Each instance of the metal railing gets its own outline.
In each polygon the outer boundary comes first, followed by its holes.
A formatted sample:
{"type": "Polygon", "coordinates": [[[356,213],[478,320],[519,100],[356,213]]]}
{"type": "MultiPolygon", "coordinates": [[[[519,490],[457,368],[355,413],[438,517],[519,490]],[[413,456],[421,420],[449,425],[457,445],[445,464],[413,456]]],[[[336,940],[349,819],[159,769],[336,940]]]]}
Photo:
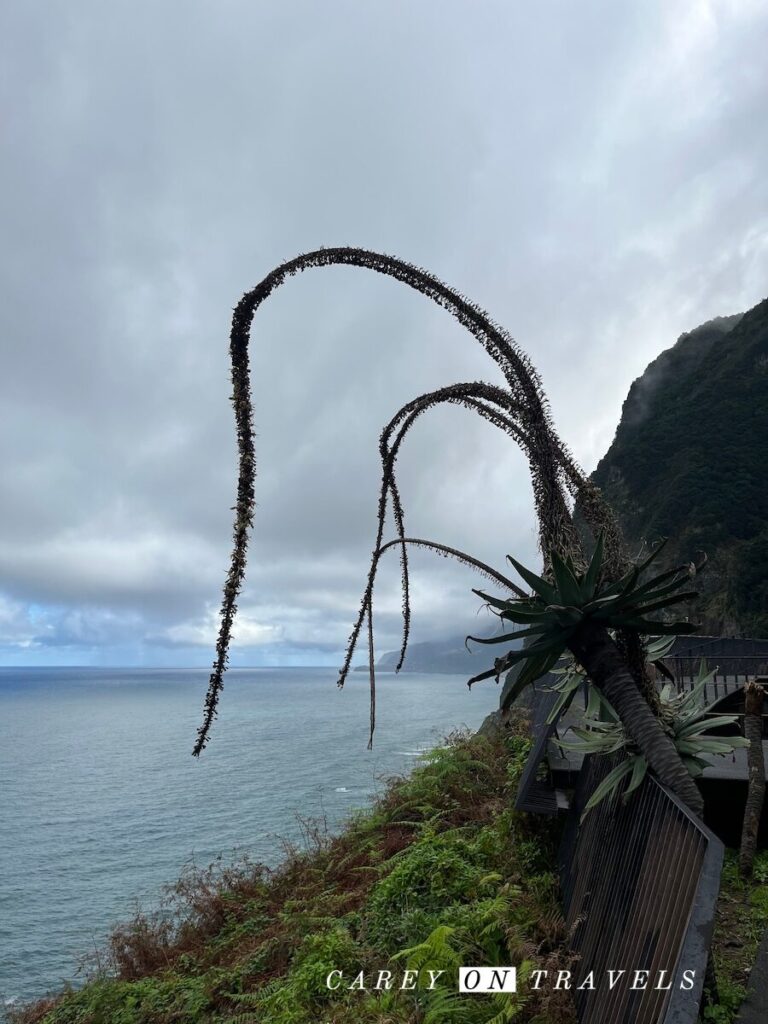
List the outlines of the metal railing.
{"type": "Polygon", "coordinates": [[[572,987],[580,1023],[585,1024],[691,1024],[697,1019],[723,859],[724,846],[689,809],[649,774],[626,804],[616,792],[591,809],[580,826],[578,820],[591,793],[615,763],[613,757],[585,758],[561,849],[560,862],[563,903],[573,951],[581,958],[575,973],[580,978],[594,970],[595,989],[572,987]],[[631,985],[636,970],[649,971],[647,988],[632,990],[631,985]],[[607,971],[626,971],[611,990],[607,971]],[[682,971],[694,971],[692,988],[685,989],[682,971]]]}
{"type": "MultiPolygon", "coordinates": [[[[580,1024],[692,1024],[697,1020],[722,870],[723,844],[692,812],[650,774],[626,804],[615,793],[593,808],[580,826],[579,819],[591,793],[616,763],[612,757],[587,757],[581,768],[560,852],[561,887],[571,946],[579,958],[572,987],[580,1024]],[[648,988],[633,990],[625,979],[636,970],[649,971],[648,988]],[[608,986],[607,971],[627,971],[612,989],[608,986]],[[681,987],[683,970],[694,972],[692,988],[681,987]],[[576,985],[593,970],[596,989],[576,985]]],[[[680,637],[665,662],[675,676],[680,690],[691,690],[703,658],[718,669],[705,694],[708,703],[736,692],[750,678],[768,674],[768,640],[712,637],[680,637]]],[[[553,814],[556,804],[552,787],[539,778],[538,771],[556,731],[545,722],[555,697],[544,688],[534,694],[531,718],[535,741],[518,793],[516,808],[553,814]]]]}
{"type": "MultiPolygon", "coordinates": [[[[515,802],[515,810],[552,816],[558,814],[558,805],[555,791],[549,780],[539,778],[539,773],[547,758],[547,751],[550,739],[555,731],[555,724],[548,725],[546,720],[555,702],[557,695],[549,688],[555,678],[548,674],[534,685],[531,692],[529,710],[533,740],[533,744],[518,784],[515,802]]],[[[521,666],[517,665],[510,672],[519,673],[521,666]]]]}
{"type": "Polygon", "coordinates": [[[743,686],[747,680],[768,673],[768,657],[764,656],[719,657],[711,655],[695,655],[690,656],[674,656],[664,659],[664,664],[672,672],[679,690],[691,690],[698,674],[703,656],[708,665],[715,670],[712,682],[707,686],[707,692],[714,694],[713,699],[723,696],[743,686]]]}
{"type": "Polygon", "coordinates": [[[680,689],[690,689],[698,673],[702,657],[711,668],[716,668],[713,680],[707,689],[707,694],[713,699],[726,695],[741,686],[750,678],[768,673],[768,640],[764,639],[700,636],[688,637],[678,637],[669,655],[664,662],[674,676],[680,689]]]}

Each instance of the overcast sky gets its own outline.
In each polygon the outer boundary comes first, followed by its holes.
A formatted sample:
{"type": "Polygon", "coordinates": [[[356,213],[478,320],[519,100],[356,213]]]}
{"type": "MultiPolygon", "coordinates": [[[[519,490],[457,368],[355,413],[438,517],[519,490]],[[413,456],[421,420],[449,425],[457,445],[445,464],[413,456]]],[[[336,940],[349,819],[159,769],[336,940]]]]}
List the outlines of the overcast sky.
{"type": "MultiPolygon", "coordinates": [[[[540,369],[559,431],[588,471],[610,444],[630,382],[679,334],[716,315],[744,311],[768,294],[768,7],[759,0],[515,3],[505,0],[317,0],[313,2],[26,0],[0,10],[0,86],[2,103],[0,373],[0,641],[3,664],[209,664],[221,587],[228,563],[236,471],[228,360],[229,317],[238,297],[281,261],[322,245],[352,245],[385,251],[426,267],[482,305],[514,335],[540,369]]],[[[253,325],[252,360],[259,471],[256,521],[232,664],[336,663],[358,606],[375,530],[378,431],[402,404],[423,391],[460,380],[500,378],[491,360],[447,314],[401,285],[361,270],[329,268],[289,280],[265,305],[253,325]]],[[[411,533],[461,547],[501,567],[507,552],[536,565],[535,523],[526,463],[510,442],[462,409],[434,411],[415,426],[401,456],[401,485],[411,533]]],[[[413,558],[414,641],[478,629],[477,576],[427,555],[413,558]]],[[[377,589],[379,651],[396,646],[399,602],[395,557],[377,589]]]]}

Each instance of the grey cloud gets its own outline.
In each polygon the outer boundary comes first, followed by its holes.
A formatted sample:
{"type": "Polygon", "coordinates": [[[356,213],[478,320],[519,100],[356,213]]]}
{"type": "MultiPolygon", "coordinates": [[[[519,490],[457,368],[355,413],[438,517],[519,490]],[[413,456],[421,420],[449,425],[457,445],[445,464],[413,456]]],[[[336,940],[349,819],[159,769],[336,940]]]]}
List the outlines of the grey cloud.
{"type": "MultiPolygon", "coordinates": [[[[358,244],[395,253],[427,267],[477,300],[512,331],[540,369],[563,437],[589,469],[608,446],[630,383],[677,335],[714,316],[743,310],[763,297],[768,263],[765,107],[764,44],[768,20],[762,4],[716,2],[537,5],[438,3],[169,3],[77,0],[67,4],[6,5],[1,15],[4,125],[0,329],[2,351],[0,567],[5,598],[15,610],[4,629],[9,644],[54,636],[71,645],[145,659],[162,648],[202,658],[229,552],[236,468],[227,361],[228,317],[240,294],[282,259],[322,244],[358,244]]],[[[375,525],[378,431],[400,405],[420,392],[460,379],[499,379],[487,357],[445,314],[390,282],[335,268],[291,280],[266,305],[255,323],[252,350],[259,465],[256,524],[243,609],[251,608],[254,630],[238,657],[331,656],[346,640],[364,580],[375,525]]],[[[411,532],[457,545],[499,564],[508,552],[535,561],[535,528],[525,461],[489,428],[456,409],[437,411],[414,427],[400,462],[411,532]]],[[[416,639],[464,630],[475,614],[471,573],[421,556],[414,559],[416,639]]],[[[378,592],[382,650],[398,642],[396,559],[378,592]]]]}

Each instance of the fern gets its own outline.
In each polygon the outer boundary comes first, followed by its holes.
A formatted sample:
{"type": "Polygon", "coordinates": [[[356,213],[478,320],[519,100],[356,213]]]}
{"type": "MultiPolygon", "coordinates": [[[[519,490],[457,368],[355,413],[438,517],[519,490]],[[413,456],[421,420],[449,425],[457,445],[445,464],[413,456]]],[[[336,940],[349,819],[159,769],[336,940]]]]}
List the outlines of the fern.
{"type": "Polygon", "coordinates": [[[456,973],[461,963],[461,955],[453,946],[450,941],[456,932],[455,928],[445,925],[438,925],[423,942],[393,955],[392,960],[405,960],[407,969],[415,971],[443,970],[447,973],[456,973]]]}
{"type": "MultiPolygon", "coordinates": [[[[261,1003],[260,994],[254,993],[232,993],[227,997],[233,1001],[247,1007],[259,1007],[261,1003]]],[[[254,1012],[247,1012],[234,1015],[223,1020],[221,1024],[261,1024],[260,1017],[254,1012]]]]}

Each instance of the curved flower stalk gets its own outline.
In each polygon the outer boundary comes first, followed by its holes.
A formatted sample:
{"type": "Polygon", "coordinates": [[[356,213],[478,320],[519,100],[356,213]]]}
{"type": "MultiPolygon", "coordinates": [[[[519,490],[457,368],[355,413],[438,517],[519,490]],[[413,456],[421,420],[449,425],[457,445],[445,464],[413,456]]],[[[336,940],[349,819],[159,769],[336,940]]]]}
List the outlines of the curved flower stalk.
{"type": "MultiPolygon", "coordinates": [[[[535,464],[537,456],[536,440],[521,426],[522,414],[520,407],[502,388],[482,381],[452,385],[424,395],[403,406],[383,431],[380,442],[383,476],[380,504],[380,525],[386,512],[386,489],[391,491],[397,530],[402,534],[402,510],[394,478],[396,457],[405,435],[421,413],[442,403],[453,403],[474,411],[510,436],[525,452],[531,465],[535,464]]],[[[595,535],[602,532],[604,538],[605,570],[614,575],[628,567],[617,522],[612,510],[602,499],[599,491],[584,475],[563,445],[555,438],[558,455],[558,464],[567,490],[579,503],[582,514],[595,535]]],[[[570,552],[574,560],[580,560],[581,552],[579,548],[570,552]]],[[[541,537],[545,545],[552,537],[541,537]]],[[[547,557],[549,549],[545,546],[543,553],[547,557]]]]}
{"type": "MultiPolygon", "coordinates": [[[[583,478],[552,426],[550,411],[537,372],[527,356],[504,329],[494,322],[484,311],[425,270],[391,256],[353,247],[324,248],[302,255],[277,267],[241,299],[233,313],[230,342],[234,404],[239,452],[239,473],[233,532],[234,545],[222,600],[216,655],[206,697],[203,721],[193,751],[198,756],[206,745],[217,708],[227,663],[232,626],[244,577],[249,531],[253,524],[254,503],[255,455],[248,347],[252,320],[259,307],[286,279],[308,268],[336,265],[356,266],[389,276],[407,285],[448,310],[483,346],[506,378],[505,401],[516,409],[516,422],[529,440],[528,452],[542,551],[555,550],[578,557],[581,549],[566,498],[583,478]]],[[[372,632],[370,600],[382,536],[374,549],[363,620],[372,632]]],[[[385,479],[379,519],[386,510],[387,495],[395,491],[385,479]]],[[[424,395],[416,403],[429,407],[436,401],[424,395]]]]}
{"type": "MultiPolygon", "coordinates": [[[[382,431],[379,447],[382,465],[382,482],[379,497],[375,548],[366,589],[362,598],[360,611],[350,639],[344,664],[340,672],[339,684],[343,685],[351,666],[351,659],[368,611],[380,555],[383,553],[382,542],[388,507],[388,498],[391,497],[395,525],[400,541],[403,605],[403,637],[396,672],[402,667],[409,637],[410,607],[407,562],[407,550],[403,540],[405,532],[403,507],[395,479],[395,464],[402,443],[409,429],[424,412],[443,403],[456,404],[474,411],[510,435],[528,455],[531,462],[535,457],[535,448],[532,441],[515,418],[520,416],[519,408],[502,388],[482,382],[468,382],[449,386],[421,396],[403,406],[382,431]]],[[[460,557],[456,549],[444,549],[442,553],[455,557],[460,557]]],[[[571,462],[570,468],[572,475],[579,472],[571,462]]],[[[569,457],[563,453],[563,462],[569,457]]],[[[470,557],[462,556],[465,561],[470,557]]]]}
{"type": "MultiPolygon", "coordinates": [[[[541,382],[527,355],[484,311],[426,271],[389,255],[347,247],[316,250],[280,265],[243,297],[234,310],[230,335],[233,393],[239,452],[239,470],[231,562],[224,588],[216,653],[205,702],[204,714],[193,752],[198,756],[206,746],[216,713],[227,663],[232,626],[244,577],[249,531],[253,523],[254,503],[255,453],[248,348],[253,317],[263,302],[289,277],[308,268],[336,265],[358,266],[396,279],[448,310],[481,344],[504,376],[505,387],[477,382],[456,385],[418,397],[400,410],[383,432],[380,441],[382,476],[378,505],[376,538],[364,593],[338,680],[343,686],[360,634],[366,626],[371,694],[371,736],[375,725],[375,684],[373,638],[373,591],[379,560],[388,548],[396,545],[400,554],[403,588],[403,637],[400,665],[407,646],[410,617],[407,551],[408,544],[421,544],[472,565],[499,581],[499,574],[454,548],[406,538],[403,508],[395,477],[396,456],[409,429],[423,412],[443,402],[461,403],[508,433],[523,450],[528,460],[545,570],[543,580],[556,582],[565,564],[576,574],[589,571],[568,503],[574,498],[594,537],[600,534],[600,574],[605,584],[618,580],[628,565],[614,515],[605,504],[598,489],[589,482],[555,432],[541,382]],[[396,541],[384,544],[384,531],[390,500],[397,536],[396,541]]],[[[618,630],[627,640],[623,651],[616,646],[600,621],[590,614],[568,640],[572,650],[589,669],[595,683],[632,690],[628,698],[647,712],[644,740],[646,744],[660,728],[641,691],[643,658],[634,622],[628,620],[618,630]]],[[[506,581],[508,591],[522,601],[520,589],[506,581]]],[[[666,767],[661,759],[654,767],[661,772],[666,767]]],[[[694,794],[688,794],[690,806],[695,806],[694,794]]]]}

